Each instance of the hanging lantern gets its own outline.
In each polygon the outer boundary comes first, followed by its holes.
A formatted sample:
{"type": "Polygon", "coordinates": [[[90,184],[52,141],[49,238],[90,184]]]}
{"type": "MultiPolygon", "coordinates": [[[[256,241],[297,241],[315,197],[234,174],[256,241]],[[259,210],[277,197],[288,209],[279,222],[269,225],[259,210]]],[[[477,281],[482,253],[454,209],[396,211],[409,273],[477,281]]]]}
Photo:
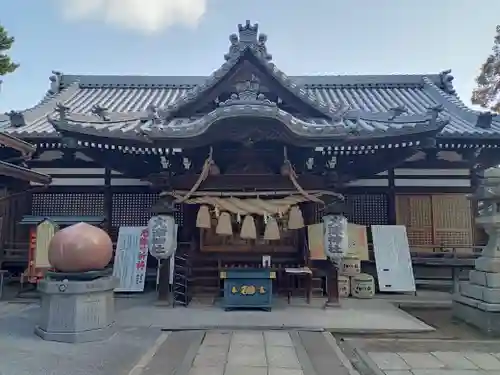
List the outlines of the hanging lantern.
{"type": "Polygon", "coordinates": [[[348,249],[348,240],[347,233],[348,223],[346,217],[331,206],[329,204],[325,209],[323,219],[324,247],[325,255],[332,261],[338,265],[340,264],[348,249]]]}
{"type": "Polygon", "coordinates": [[[174,217],[175,208],[172,200],[162,199],[153,208],[154,217],[153,215],[148,223],[149,245],[149,250],[152,256],[158,259],[169,259],[177,249],[177,226],[174,217]]]}
{"type": "Polygon", "coordinates": [[[151,218],[148,223],[149,241],[149,251],[151,255],[158,259],[168,259],[175,251],[177,247],[177,229],[174,217],[172,216],[168,216],[158,215],[151,218]]]}

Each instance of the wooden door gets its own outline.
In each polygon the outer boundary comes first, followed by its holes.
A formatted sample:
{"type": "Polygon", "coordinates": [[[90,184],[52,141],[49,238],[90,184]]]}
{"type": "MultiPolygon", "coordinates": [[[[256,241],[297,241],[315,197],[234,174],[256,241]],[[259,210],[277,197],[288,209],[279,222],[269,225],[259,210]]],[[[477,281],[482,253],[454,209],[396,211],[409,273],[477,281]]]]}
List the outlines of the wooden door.
{"type": "Polygon", "coordinates": [[[432,252],[432,245],[434,245],[433,236],[433,220],[432,200],[430,195],[396,195],[396,208],[397,224],[406,226],[409,245],[414,252],[432,252]]]}

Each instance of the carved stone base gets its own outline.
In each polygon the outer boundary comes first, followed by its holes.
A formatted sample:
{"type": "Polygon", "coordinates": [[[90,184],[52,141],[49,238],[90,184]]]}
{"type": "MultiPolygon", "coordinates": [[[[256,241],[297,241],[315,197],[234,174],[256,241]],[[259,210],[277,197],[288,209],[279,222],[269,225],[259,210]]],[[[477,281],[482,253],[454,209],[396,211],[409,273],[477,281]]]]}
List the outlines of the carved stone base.
{"type": "Polygon", "coordinates": [[[35,329],[35,333],[45,340],[74,343],[103,340],[113,334],[114,314],[114,301],[113,290],[117,284],[114,277],[104,277],[90,281],[67,281],[41,280],[38,287],[41,297],[41,314],[39,323],[35,329]]]}
{"type": "Polygon", "coordinates": [[[454,295],[452,307],[453,316],[471,325],[476,327],[486,334],[493,336],[500,336],[500,304],[491,304],[480,301],[461,295],[454,295]]]}

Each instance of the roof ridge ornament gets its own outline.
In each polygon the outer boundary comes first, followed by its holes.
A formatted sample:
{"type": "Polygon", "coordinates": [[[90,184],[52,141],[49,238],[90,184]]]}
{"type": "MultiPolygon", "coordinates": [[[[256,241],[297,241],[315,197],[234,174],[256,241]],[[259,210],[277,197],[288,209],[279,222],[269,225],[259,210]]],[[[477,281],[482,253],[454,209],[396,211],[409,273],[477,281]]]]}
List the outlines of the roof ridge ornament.
{"type": "Polygon", "coordinates": [[[70,109],[69,107],[59,102],[59,103],[56,104],[55,111],[59,115],[59,119],[62,120],[67,118],[67,115],[70,109]]]}
{"type": "Polygon", "coordinates": [[[224,55],[225,60],[228,61],[239,57],[243,51],[249,48],[259,57],[267,61],[272,61],[272,55],[267,52],[266,41],[267,43],[267,35],[262,33],[258,34],[258,24],[256,23],[252,25],[249,19],[244,25],[240,24],[238,26],[238,34],[230,34],[229,40],[231,44],[228,53],[224,55]]]}
{"type": "Polygon", "coordinates": [[[453,81],[455,76],[451,75],[451,69],[447,69],[439,73],[440,84],[440,88],[447,94],[452,95],[456,95],[456,91],[454,88],[452,81],[453,81]]]}
{"type": "Polygon", "coordinates": [[[50,86],[49,93],[53,95],[58,94],[62,89],[62,76],[63,76],[62,72],[56,71],[52,71],[52,75],[49,78],[50,82],[50,86]]]}
{"type": "Polygon", "coordinates": [[[14,110],[9,111],[11,112],[6,112],[5,115],[7,115],[11,124],[14,128],[22,127],[22,126],[26,125],[26,121],[23,112],[14,110]]]}
{"type": "Polygon", "coordinates": [[[108,109],[98,104],[97,104],[93,106],[91,110],[91,113],[99,117],[103,120],[106,121],[110,121],[110,119],[108,109]]]}
{"type": "Polygon", "coordinates": [[[395,120],[395,119],[403,114],[408,112],[408,110],[405,106],[399,105],[398,106],[390,108],[389,111],[392,113],[388,120],[391,121],[395,120]]]}

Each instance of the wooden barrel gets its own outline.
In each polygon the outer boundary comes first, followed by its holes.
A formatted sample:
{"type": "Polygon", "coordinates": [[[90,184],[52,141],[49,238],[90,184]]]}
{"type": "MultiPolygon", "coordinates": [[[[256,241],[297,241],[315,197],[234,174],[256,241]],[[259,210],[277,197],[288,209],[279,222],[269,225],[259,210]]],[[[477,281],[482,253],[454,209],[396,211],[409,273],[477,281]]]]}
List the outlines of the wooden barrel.
{"type": "Polygon", "coordinates": [[[347,276],[354,276],[360,274],[361,270],[361,261],[356,257],[345,257],[342,261],[342,265],[341,274],[347,276]]]}
{"type": "Polygon", "coordinates": [[[339,297],[348,297],[350,294],[350,278],[347,276],[338,275],[338,285],[339,297]]]}
{"type": "Polygon", "coordinates": [[[363,273],[352,277],[350,282],[351,286],[351,295],[356,298],[362,299],[366,299],[373,298],[375,292],[375,288],[374,279],[371,275],[363,273]]]}

